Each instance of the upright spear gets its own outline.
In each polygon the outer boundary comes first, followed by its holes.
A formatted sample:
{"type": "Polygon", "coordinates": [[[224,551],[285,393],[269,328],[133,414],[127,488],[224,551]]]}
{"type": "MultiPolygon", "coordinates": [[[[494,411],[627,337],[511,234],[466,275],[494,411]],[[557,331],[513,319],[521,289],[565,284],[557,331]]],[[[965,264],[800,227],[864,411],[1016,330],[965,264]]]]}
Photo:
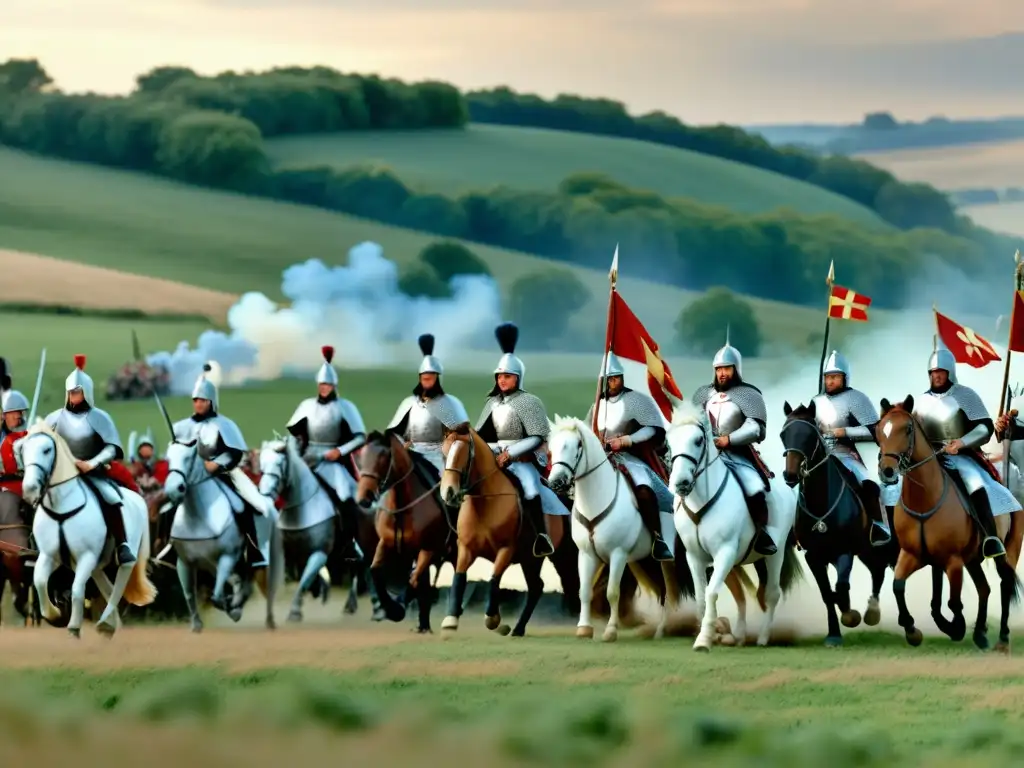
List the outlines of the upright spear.
{"type": "Polygon", "coordinates": [[[610,287],[606,325],[606,334],[601,371],[597,383],[592,420],[592,430],[598,434],[598,413],[602,392],[602,384],[607,373],[608,359],[608,354],[611,349],[614,332],[614,300],[617,282],[619,247],[617,243],[609,276],[610,287]]]}
{"type": "Polygon", "coordinates": [[[834,261],[832,259],[826,281],[828,289],[826,305],[826,320],[825,324],[823,346],[819,369],[819,394],[824,391],[824,369],[828,352],[830,326],[832,299],[832,290],[835,278],[834,269],[834,261]]]}
{"type": "MultiPolygon", "coordinates": [[[[998,416],[1002,416],[1010,410],[1009,378],[1014,337],[1016,308],[1018,301],[1018,292],[1024,288],[1024,264],[1020,257],[1020,251],[1016,250],[1014,257],[1015,265],[1015,288],[1008,331],[1008,337],[1004,367],[1004,372],[1000,394],[1000,406],[998,416]]],[[[1009,480],[1010,444],[1009,435],[1012,430],[1007,430],[1002,437],[1003,458],[1002,463],[1002,475],[1004,484],[1008,486],[1009,480]]]]}

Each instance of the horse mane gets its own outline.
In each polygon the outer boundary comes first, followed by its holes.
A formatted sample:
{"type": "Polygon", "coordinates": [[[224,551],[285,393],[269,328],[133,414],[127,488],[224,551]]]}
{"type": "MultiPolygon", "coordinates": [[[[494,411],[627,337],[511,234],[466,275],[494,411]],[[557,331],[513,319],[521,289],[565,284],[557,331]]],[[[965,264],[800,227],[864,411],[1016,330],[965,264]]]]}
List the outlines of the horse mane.
{"type": "Polygon", "coordinates": [[[27,433],[31,435],[41,433],[48,435],[53,439],[56,449],[55,461],[51,471],[51,484],[57,484],[79,475],[75,459],[66,442],[50,425],[41,418],[37,418],[36,422],[28,428],[27,433]]]}
{"type": "Polygon", "coordinates": [[[702,424],[705,418],[704,411],[688,401],[683,401],[675,405],[670,426],[673,428],[685,426],[692,426],[702,424]]]}
{"type": "MultiPolygon", "coordinates": [[[[600,448],[600,443],[598,437],[593,431],[589,424],[578,418],[570,416],[560,416],[556,414],[554,422],[551,425],[551,432],[576,432],[584,443],[592,441],[600,448]]],[[[595,446],[589,446],[591,449],[595,446]]]]}

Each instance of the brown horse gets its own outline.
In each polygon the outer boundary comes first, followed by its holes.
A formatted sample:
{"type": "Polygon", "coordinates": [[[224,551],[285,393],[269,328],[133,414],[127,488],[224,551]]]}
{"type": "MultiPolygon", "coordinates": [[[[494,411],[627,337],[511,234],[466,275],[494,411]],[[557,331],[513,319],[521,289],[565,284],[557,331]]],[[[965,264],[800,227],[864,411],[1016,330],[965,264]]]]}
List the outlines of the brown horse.
{"type": "Polygon", "coordinates": [[[394,432],[385,433],[373,432],[368,436],[359,458],[359,478],[355,500],[365,510],[371,509],[377,501],[384,499],[375,516],[375,527],[378,540],[370,571],[377,597],[388,619],[397,623],[405,618],[405,607],[411,594],[415,593],[419,611],[418,633],[431,633],[430,612],[433,600],[429,571],[431,564],[440,568],[445,561],[454,563],[453,550],[455,531],[438,493],[437,470],[427,460],[411,452],[394,432]],[[407,574],[412,569],[406,593],[400,604],[389,595],[384,569],[388,563],[397,565],[407,574]]]}
{"type": "Polygon", "coordinates": [[[0,495],[0,600],[2,600],[4,588],[9,582],[14,594],[14,607],[24,618],[24,624],[28,624],[31,617],[38,626],[40,622],[35,614],[39,612],[29,608],[33,580],[31,568],[26,565],[26,559],[36,554],[29,544],[29,536],[31,528],[23,514],[24,504],[21,498],[14,492],[2,491],[0,495]]]}
{"type": "MultiPolygon", "coordinates": [[[[881,402],[882,417],[875,429],[879,447],[880,479],[887,485],[895,484],[901,474],[904,479],[900,501],[894,509],[894,528],[901,548],[895,568],[893,588],[899,611],[898,621],[911,645],[919,646],[923,638],[906,606],[905,592],[907,578],[925,565],[938,566],[944,570],[950,583],[949,607],[954,614],[946,633],[957,642],[967,634],[961,595],[965,566],[977,588],[979,603],[973,638],[978,648],[987,649],[987,607],[990,589],[983,570],[980,547],[982,536],[970,512],[965,493],[939,459],[939,453],[933,450],[920,423],[913,413],[914,399],[909,395],[902,403],[892,404],[884,398],[881,402]]],[[[1008,650],[1009,639],[1008,616],[1010,604],[1019,600],[1021,584],[1015,573],[1024,534],[1024,511],[996,517],[998,533],[1006,548],[1006,558],[998,558],[996,566],[1001,580],[1002,612],[998,650],[1008,650]]],[[[933,604],[933,617],[937,606],[933,604]]]]}
{"type": "MultiPolygon", "coordinates": [[[[500,469],[490,448],[469,424],[464,423],[451,430],[446,430],[442,450],[446,463],[440,486],[441,498],[446,505],[459,507],[457,522],[457,560],[449,597],[448,614],[442,622],[442,630],[457,630],[470,566],[479,557],[491,560],[494,566],[485,614],[485,626],[502,634],[509,634],[508,626],[502,624],[499,608],[500,582],[507,568],[514,563],[521,566],[528,590],[527,598],[512,635],[522,636],[543,591],[541,572],[543,559],[532,556],[534,533],[521,512],[518,489],[508,473],[500,469]]],[[[550,558],[560,578],[565,595],[579,595],[579,581],[577,565],[578,551],[568,531],[569,517],[545,515],[547,531],[556,551],[550,558]]]]}

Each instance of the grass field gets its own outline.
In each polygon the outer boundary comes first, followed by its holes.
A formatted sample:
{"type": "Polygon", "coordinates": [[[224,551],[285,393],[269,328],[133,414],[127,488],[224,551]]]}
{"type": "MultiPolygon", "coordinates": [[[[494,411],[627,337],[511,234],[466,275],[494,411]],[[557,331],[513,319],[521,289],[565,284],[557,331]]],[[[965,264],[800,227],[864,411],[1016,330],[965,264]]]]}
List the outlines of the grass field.
{"type": "Polygon", "coordinates": [[[872,211],[832,192],[764,170],[699,153],[639,141],[541,129],[471,124],[465,131],[374,132],[279,138],[268,142],[270,157],[280,166],[327,164],[342,167],[365,163],[378,163],[391,167],[401,177],[431,190],[452,194],[502,184],[525,189],[553,189],[566,175],[583,171],[602,172],[623,183],[667,195],[685,197],[743,212],[760,212],[785,207],[812,214],[835,213],[864,224],[886,226],[872,211]]]}
{"type": "Polygon", "coordinates": [[[329,754],[348,764],[434,766],[469,757],[480,765],[698,766],[969,766],[1014,760],[1024,746],[1020,733],[1021,661],[978,654],[948,645],[910,649],[885,633],[862,633],[842,651],[826,651],[814,641],[792,647],[724,649],[697,656],[683,639],[650,640],[627,638],[614,645],[571,639],[571,628],[546,628],[519,640],[467,630],[449,642],[409,634],[404,627],[376,627],[361,616],[343,619],[344,628],[286,628],[272,634],[236,628],[190,636],[183,627],[127,628],[110,642],[88,632],[75,644],[57,629],[6,631],[0,645],[11,666],[2,673],[3,730],[20,737],[5,740],[5,755],[14,762],[23,754],[54,765],[74,758],[77,765],[130,765],[132,753],[145,750],[147,766],[196,766],[311,764],[329,754]]]}
{"type": "MultiPolygon", "coordinates": [[[[997,188],[1024,186],[1024,140],[1006,142],[977,144],[923,149],[914,149],[867,153],[862,156],[864,160],[894,173],[899,179],[909,182],[925,182],[945,190],[992,187],[997,188]]],[[[990,226],[981,220],[975,219],[981,226],[990,226]]],[[[974,219],[973,208],[968,214],[974,219]]]]}
{"type": "MultiPolygon", "coordinates": [[[[43,158],[0,147],[0,246],[235,293],[255,290],[280,300],[281,273],[289,265],[316,257],[329,264],[345,263],[350,247],[370,239],[383,245],[385,256],[401,265],[413,261],[432,236],[312,208],[199,189],[150,176],[43,158]]],[[[603,327],[607,303],[607,273],[471,243],[470,247],[487,262],[504,290],[521,275],[557,265],[572,269],[590,289],[594,298],[576,316],[581,326],[603,327]]],[[[667,339],[681,308],[697,294],[629,276],[629,255],[622,253],[619,289],[658,338],[667,339]]],[[[763,330],[769,337],[802,344],[819,323],[820,313],[777,302],[752,300],[763,330]]],[[[23,276],[21,286],[44,300],[52,280],[42,272],[33,279],[23,276]]],[[[614,244],[609,243],[609,264],[614,244]]]]}

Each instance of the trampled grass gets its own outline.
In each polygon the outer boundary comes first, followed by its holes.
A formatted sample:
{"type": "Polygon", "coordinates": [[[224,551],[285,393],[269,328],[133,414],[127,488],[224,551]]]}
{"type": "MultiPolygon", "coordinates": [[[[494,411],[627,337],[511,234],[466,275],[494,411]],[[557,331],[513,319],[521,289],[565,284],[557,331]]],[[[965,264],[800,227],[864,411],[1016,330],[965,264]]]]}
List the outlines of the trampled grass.
{"type": "Polygon", "coordinates": [[[699,153],[639,141],[541,129],[472,124],[464,131],[373,132],[279,138],[268,142],[269,153],[279,166],[326,165],[342,167],[375,162],[390,167],[402,178],[431,190],[452,194],[502,184],[520,188],[551,190],[568,174],[586,171],[602,172],[625,184],[671,196],[685,197],[742,212],[753,213],[788,207],[807,214],[835,213],[860,223],[885,226],[873,211],[829,191],[764,170],[699,153]]]}

